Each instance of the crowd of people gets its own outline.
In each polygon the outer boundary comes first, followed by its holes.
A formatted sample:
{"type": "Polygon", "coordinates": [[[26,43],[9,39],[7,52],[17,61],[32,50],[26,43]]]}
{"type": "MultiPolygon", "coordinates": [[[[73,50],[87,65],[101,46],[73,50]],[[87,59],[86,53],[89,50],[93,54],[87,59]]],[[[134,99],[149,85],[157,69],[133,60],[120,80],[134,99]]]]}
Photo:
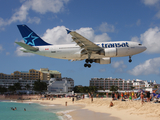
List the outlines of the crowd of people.
{"type": "Polygon", "coordinates": [[[152,101],[156,103],[160,103],[160,93],[158,94],[156,94],[156,91],[158,90],[154,90],[151,94],[150,91],[145,91],[141,90],[141,91],[134,93],[136,92],[126,92],[124,93],[112,92],[112,100],[120,100],[121,98],[122,101],[126,101],[127,98],[129,101],[136,100],[141,100],[142,104],[145,102],[149,102],[152,101]]]}

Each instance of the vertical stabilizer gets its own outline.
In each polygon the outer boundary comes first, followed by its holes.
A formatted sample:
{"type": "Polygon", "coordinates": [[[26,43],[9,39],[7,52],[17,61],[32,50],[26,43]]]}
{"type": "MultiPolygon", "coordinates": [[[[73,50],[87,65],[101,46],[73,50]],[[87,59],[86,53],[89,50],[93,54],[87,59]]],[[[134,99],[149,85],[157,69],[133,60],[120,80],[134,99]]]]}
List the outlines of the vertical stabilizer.
{"type": "Polygon", "coordinates": [[[39,46],[48,45],[52,45],[48,43],[43,40],[34,32],[27,26],[25,25],[17,25],[18,28],[24,40],[24,41],[27,45],[34,46],[39,46]]]}

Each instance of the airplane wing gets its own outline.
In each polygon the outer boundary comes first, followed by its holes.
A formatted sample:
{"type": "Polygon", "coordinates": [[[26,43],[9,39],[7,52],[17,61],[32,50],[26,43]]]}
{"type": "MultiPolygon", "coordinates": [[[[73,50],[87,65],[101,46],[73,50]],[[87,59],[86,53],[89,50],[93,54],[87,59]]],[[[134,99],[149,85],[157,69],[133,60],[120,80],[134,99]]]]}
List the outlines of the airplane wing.
{"type": "Polygon", "coordinates": [[[15,42],[15,43],[24,48],[28,50],[33,51],[35,52],[39,50],[38,48],[34,47],[31,46],[21,42],[15,42]]]}
{"type": "Polygon", "coordinates": [[[94,53],[98,52],[104,48],[102,48],[100,47],[94,43],[87,39],[81,35],[74,31],[71,31],[67,30],[67,33],[71,35],[72,35],[73,42],[74,40],[77,44],[78,45],[88,53],[94,53]]]}

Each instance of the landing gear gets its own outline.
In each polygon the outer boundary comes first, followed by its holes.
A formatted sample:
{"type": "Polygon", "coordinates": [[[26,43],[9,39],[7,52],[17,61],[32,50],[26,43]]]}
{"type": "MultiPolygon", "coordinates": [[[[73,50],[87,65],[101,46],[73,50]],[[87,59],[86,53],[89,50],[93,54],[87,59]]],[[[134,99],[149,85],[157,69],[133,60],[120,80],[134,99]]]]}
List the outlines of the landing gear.
{"type": "Polygon", "coordinates": [[[86,67],[90,68],[91,66],[92,65],[87,63],[93,63],[93,60],[89,58],[91,57],[91,52],[88,52],[88,59],[85,60],[86,64],[85,62],[84,67],[86,67]]]}
{"type": "Polygon", "coordinates": [[[131,56],[129,56],[129,61],[131,64],[132,61],[131,56]]]}
{"type": "Polygon", "coordinates": [[[91,66],[91,64],[86,64],[88,63],[84,64],[84,67],[86,67],[90,68],[91,66]]]}
{"type": "Polygon", "coordinates": [[[86,59],[85,62],[87,63],[91,62],[89,63],[93,63],[93,60],[91,59],[86,59]]]}
{"type": "Polygon", "coordinates": [[[87,59],[85,60],[86,64],[85,62],[84,67],[86,67],[90,68],[91,66],[92,65],[87,63],[93,63],[93,60],[91,59],[87,59]]]}

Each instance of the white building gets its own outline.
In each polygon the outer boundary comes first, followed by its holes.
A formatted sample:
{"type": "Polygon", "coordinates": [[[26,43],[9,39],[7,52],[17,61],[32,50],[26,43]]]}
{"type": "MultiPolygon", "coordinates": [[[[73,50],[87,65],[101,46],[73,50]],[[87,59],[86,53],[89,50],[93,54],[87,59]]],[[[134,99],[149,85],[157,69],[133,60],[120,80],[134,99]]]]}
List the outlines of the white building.
{"type": "Polygon", "coordinates": [[[153,83],[150,79],[150,82],[141,80],[140,79],[136,79],[133,83],[133,87],[136,89],[140,89],[149,88],[155,87],[154,86],[158,84],[156,82],[155,79],[153,83]]]}
{"type": "Polygon", "coordinates": [[[71,78],[54,78],[50,79],[48,87],[48,92],[51,93],[65,93],[72,92],[74,85],[74,80],[71,78]]]}

